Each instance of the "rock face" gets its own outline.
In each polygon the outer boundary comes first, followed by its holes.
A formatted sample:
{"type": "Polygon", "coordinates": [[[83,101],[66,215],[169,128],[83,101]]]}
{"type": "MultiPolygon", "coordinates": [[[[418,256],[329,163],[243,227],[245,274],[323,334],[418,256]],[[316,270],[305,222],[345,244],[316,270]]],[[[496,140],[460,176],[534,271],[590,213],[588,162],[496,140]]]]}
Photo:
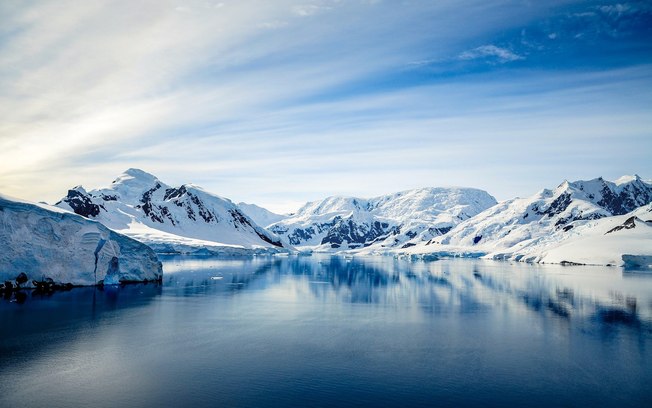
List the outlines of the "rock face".
{"type": "Polygon", "coordinates": [[[308,203],[295,214],[268,227],[273,232],[286,239],[291,245],[311,247],[319,250],[336,251],[344,249],[375,248],[379,249],[409,247],[428,241],[447,232],[455,225],[496,204],[496,200],[485,191],[468,188],[424,188],[401,192],[369,199],[349,197],[329,197],[323,200],[308,203]]]}
{"type": "Polygon", "coordinates": [[[219,252],[221,248],[231,251],[264,250],[271,252],[285,250],[281,241],[278,237],[258,225],[229,200],[209,193],[198,187],[188,183],[178,187],[171,187],[150,174],[138,169],[129,169],[115,180],[106,188],[88,191],[81,187],[74,187],[56,206],[72,211],[85,217],[99,221],[111,229],[135,238],[155,248],[173,252],[181,248],[207,249],[219,252]]]}
{"type": "Polygon", "coordinates": [[[58,208],[40,204],[36,204],[0,196],[0,245],[3,249],[0,253],[0,280],[14,280],[22,273],[27,274],[28,284],[33,280],[44,281],[49,278],[57,284],[93,285],[102,281],[106,284],[115,284],[126,281],[159,280],[162,275],[162,267],[155,254],[149,247],[135,240],[110,230],[101,224],[58,208]]]}

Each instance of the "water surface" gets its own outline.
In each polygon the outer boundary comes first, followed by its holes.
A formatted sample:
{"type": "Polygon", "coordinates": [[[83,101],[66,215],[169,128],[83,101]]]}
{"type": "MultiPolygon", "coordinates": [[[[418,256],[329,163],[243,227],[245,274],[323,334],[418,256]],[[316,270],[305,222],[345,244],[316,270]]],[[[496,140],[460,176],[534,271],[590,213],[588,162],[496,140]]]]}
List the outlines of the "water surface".
{"type": "Polygon", "coordinates": [[[86,288],[46,296],[30,296],[21,304],[8,300],[0,301],[0,407],[133,406],[137,407],[220,406],[545,406],[652,406],[652,274],[625,272],[618,268],[539,266],[475,260],[445,260],[427,263],[384,258],[296,257],[229,260],[194,257],[171,257],[164,259],[164,285],[132,285],[101,290],[86,288]]]}

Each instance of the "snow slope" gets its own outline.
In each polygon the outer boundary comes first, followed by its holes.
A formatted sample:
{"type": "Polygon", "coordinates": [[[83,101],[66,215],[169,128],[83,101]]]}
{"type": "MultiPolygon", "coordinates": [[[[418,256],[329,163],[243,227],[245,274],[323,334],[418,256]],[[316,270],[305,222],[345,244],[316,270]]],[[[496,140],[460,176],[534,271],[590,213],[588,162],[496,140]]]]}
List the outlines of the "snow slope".
{"type": "Polygon", "coordinates": [[[242,202],[238,203],[238,207],[257,224],[261,226],[266,227],[272,224],[280,221],[284,219],[288,218],[288,215],[277,214],[257,205],[242,202]]]}
{"type": "Polygon", "coordinates": [[[652,242],[646,232],[649,225],[645,222],[652,196],[652,185],[635,176],[625,176],[613,183],[600,178],[587,181],[564,182],[554,190],[544,190],[528,198],[518,198],[502,202],[459,224],[445,235],[407,252],[414,253],[453,253],[487,257],[497,259],[512,259],[535,262],[560,263],[564,261],[574,263],[623,265],[623,254],[652,255],[652,242]],[[606,234],[607,230],[623,223],[634,216],[636,229],[624,229],[618,233],[606,234]]]}
{"type": "MultiPolygon", "coordinates": [[[[574,228],[566,233],[558,231],[535,243],[524,244],[509,255],[510,258],[532,262],[552,263],[590,264],[625,266],[647,268],[652,266],[652,205],[646,205],[625,215],[608,217],[583,223],[574,228]]],[[[496,259],[500,259],[502,254],[489,254],[496,259]]]]}
{"type": "Polygon", "coordinates": [[[213,253],[233,253],[272,252],[285,251],[282,242],[276,236],[258,225],[229,200],[207,192],[195,185],[185,184],[179,187],[172,187],[158,180],[155,176],[138,169],[128,169],[125,173],[119,176],[109,187],[95,190],[87,191],[82,187],[75,187],[56,205],[86,217],[99,221],[111,229],[133,237],[163,252],[185,252],[206,251],[213,253]]]}
{"type": "Polygon", "coordinates": [[[424,188],[400,192],[369,199],[349,197],[330,197],[304,205],[297,213],[268,227],[273,232],[287,240],[291,245],[326,251],[339,251],[348,249],[409,247],[422,242],[426,242],[449,231],[455,225],[496,204],[495,199],[484,191],[470,188],[424,188]]]}
{"type": "Polygon", "coordinates": [[[92,285],[102,280],[107,285],[127,281],[157,280],[162,274],[162,267],[155,254],[149,247],[135,240],[110,230],[101,224],[64,210],[50,206],[32,203],[0,195],[0,281],[12,280],[23,271],[29,278],[28,285],[34,280],[41,281],[48,277],[58,284],[70,283],[74,285],[92,285]]]}

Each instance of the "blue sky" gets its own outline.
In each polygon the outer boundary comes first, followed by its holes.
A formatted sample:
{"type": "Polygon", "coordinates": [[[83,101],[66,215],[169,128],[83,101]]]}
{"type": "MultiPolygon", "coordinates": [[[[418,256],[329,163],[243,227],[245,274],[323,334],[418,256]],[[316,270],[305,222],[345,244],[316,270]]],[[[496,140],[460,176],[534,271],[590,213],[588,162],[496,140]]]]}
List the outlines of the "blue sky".
{"type": "Polygon", "coordinates": [[[9,1],[0,2],[0,193],[36,200],[57,201],[71,186],[103,187],[128,167],[140,167],[172,185],[191,182],[235,201],[253,202],[277,211],[292,210],[302,203],[329,195],[372,196],[416,187],[458,185],[485,189],[500,199],[529,195],[544,187],[554,187],[563,180],[638,174],[652,178],[652,6],[644,1],[372,1],[368,0],[276,1],[9,1]]]}

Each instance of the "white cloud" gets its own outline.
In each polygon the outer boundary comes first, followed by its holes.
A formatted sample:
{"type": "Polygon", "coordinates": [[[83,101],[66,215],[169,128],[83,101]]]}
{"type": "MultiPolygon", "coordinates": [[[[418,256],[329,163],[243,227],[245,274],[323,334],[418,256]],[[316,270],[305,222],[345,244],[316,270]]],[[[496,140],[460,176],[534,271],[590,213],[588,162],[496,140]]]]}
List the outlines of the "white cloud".
{"type": "Polygon", "coordinates": [[[331,9],[331,7],[322,5],[314,4],[305,4],[301,5],[297,5],[292,8],[293,13],[299,16],[304,17],[312,16],[329,10],[331,9]]]}
{"type": "Polygon", "coordinates": [[[618,3],[611,5],[606,5],[598,6],[598,9],[602,12],[608,14],[613,15],[618,17],[631,11],[632,9],[631,5],[626,3],[624,4],[618,3]]]}
{"type": "Polygon", "coordinates": [[[483,45],[459,54],[458,58],[462,60],[469,60],[485,58],[494,58],[502,63],[525,59],[523,57],[507,49],[495,46],[496,45],[483,45]]]}

